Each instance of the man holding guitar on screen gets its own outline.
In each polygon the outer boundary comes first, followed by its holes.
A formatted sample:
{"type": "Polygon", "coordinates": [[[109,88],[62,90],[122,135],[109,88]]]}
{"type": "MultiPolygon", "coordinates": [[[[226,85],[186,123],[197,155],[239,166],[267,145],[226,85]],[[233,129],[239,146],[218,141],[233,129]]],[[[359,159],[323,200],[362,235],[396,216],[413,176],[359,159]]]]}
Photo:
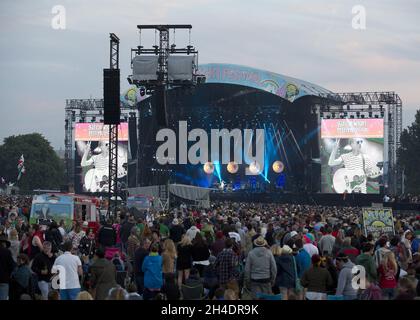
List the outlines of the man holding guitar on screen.
{"type": "Polygon", "coordinates": [[[344,165],[344,168],[340,168],[334,173],[333,182],[334,189],[338,193],[367,193],[367,178],[376,178],[383,174],[380,169],[375,165],[369,157],[361,152],[361,150],[363,139],[357,138],[352,138],[350,141],[351,151],[342,155],[337,157],[337,155],[340,145],[340,139],[337,139],[330,156],[328,163],[329,167],[344,165]]]}

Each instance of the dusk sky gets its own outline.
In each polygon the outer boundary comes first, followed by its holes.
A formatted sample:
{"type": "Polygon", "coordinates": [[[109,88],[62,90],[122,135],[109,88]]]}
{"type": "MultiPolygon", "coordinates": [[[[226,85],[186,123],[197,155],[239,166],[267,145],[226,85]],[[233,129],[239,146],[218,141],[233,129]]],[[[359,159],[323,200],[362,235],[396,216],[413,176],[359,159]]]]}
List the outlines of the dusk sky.
{"type": "MultiPolygon", "coordinates": [[[[64,148],[64,116],[65,100],[71,98],[102,98],[102,69],[109,66],[109,33],[113,32],[121,38],[120,50],[121,90],[129,87],[126,78],[130,73],[130,48],[138,45],[137,24],[165,24],[172,23],[193,24],[191,42],[199,51],[199,63],[232,63],[263,69],[309,81],[336,92],[357,91],[396,91],[403,101],[403,127],[413,123],[415,110],[420,108],[420,1],[416,0],[352,0],[331,1],[327,0],[91,0],[0,0],[0,6],[0,85],[1,109],[0,141],[10,135],[37,132],[42,133],[56,149],[64,148]],[[353,30],[352,25],[352,6],[361,4],[366,8],[366,30],[353,30]],[[54,15],[51,11],[55,5],[63,5],[66,10],[66,30],[54,30],[50,24],[54,15]]],[[[176,33],[176,42],[180,45],[187,44],[188,32],[176,33]]],[[[154,32],[147,32],[143,38],[144,45],[154,45],[154,32]]]]}

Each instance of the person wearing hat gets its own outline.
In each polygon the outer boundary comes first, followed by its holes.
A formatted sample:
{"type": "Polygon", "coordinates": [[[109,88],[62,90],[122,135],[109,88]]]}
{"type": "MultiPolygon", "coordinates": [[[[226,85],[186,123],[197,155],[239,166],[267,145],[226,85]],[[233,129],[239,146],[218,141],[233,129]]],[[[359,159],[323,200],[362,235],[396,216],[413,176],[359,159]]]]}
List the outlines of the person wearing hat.
{"type": "Polygon", "coordinates": [[[9,248],[11,244],[6,235],[2,234],[0,237],[0,300],[7,300],[9,293],[9,284],[11,275],[14,269],[16,264],[13,259],[11,252],[8,248],[9,248]]]}
{"type": "Polygon", "coordinates": [[[289,245],[284,245],[281,249],[281,254],[276,256],[275,257],[276,264],[277,270],[276,282],[275,286],[279,288],[283,300],[288,300],[289,295],[296,289],[297,272],[298,272],[295,258],[293,255],[293,250],[289,245]]]}
{"type": "Polygon", "coordinates": [[[277,266],[272,252],[267,247],[267,243],[264,237],[260,236],[254,240],[254,248],[249,253],[246,260],[244,275],[245,284],[251,291],[252,298],[256,299],[258,293],[272,294],[272,286],[274,285],[277,273],[277,266]]]}

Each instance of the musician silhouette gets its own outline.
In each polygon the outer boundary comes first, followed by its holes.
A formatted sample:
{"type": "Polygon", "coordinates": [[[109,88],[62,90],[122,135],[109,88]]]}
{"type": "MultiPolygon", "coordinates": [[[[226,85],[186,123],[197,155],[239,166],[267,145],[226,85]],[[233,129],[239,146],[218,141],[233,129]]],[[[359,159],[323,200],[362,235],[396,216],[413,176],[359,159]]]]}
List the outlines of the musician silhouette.
{"type": "Polygon", "coordinates": [[[93,166],[93,168],[89,169],[85,176],[85,187],[87,191],[96,192],[101,192],[108,191],[108,183],[109,161],[108,141],[99,141],[98,147],[94,149],[93,154],[88,159],[91,149],[91,142],[89,141],[86,146],[81,161],[81,167],[88,167],[93,166]]]}
{"type": "Polygon", "coordinates": [[[338,194],[343,192],[352,193],[367,193],[367,178],[375,178],[381,175],[380,170],[366,154],[362,153],[362,145],[364,140],[360,138],[351,138],[350,143],[351,151],[337,157],[337,154],[340,147],[340,139],[337,139],[329,158],[328,165],[332,167],[343,165],[345,169],[340,169],[335,172],[333,180],[334,188],[338,194]]]}

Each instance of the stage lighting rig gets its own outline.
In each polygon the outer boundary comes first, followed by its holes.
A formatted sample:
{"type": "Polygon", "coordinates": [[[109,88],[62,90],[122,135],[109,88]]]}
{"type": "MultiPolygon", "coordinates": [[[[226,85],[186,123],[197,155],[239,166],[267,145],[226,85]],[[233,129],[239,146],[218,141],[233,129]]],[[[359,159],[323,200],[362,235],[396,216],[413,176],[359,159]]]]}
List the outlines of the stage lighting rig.
{"type": "Polygon", "coordinates": [[[151,95],[155,100],[157,121],[159,126],[167,126],[166,98],[166,92],[169,88],[182,87],[190,88],[194,86],[205,82],[205,76],[198,74],[198,52],[191,43],[191,25],[181,25],[138,25],[140,45],[131,50],[131,60],[132,74],[127,79],[129,83],[141,88],[140,93],[151,95]],[[175,41],[175,30],[188,30],[189,34],[189,42],[187,46],[183,48],[178,48],[175,42],[170,45],[169,34],[172,29],[174,33],[173,37],[175,41]],[[145,30],[155,30],[155,35],[159,32],[159,43],[147,48],[141,44],[141,33],[145,30]]]}

